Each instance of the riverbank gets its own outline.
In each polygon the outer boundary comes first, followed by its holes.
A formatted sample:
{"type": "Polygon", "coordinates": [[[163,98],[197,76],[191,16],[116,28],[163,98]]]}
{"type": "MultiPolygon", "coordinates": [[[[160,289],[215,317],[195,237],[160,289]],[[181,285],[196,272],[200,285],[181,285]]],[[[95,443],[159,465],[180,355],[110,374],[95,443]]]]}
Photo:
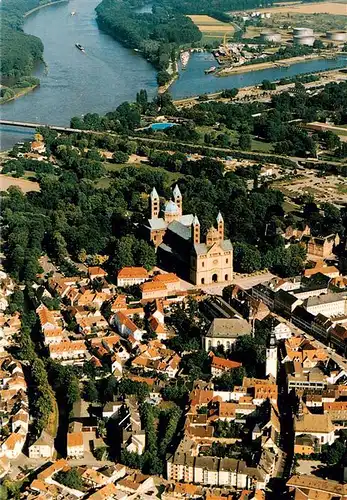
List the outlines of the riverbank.
{"type": "Polygon", "coordinates": [[[233,74],[238,74],[252,71],[256,71],[261,70],[270,69],[274,67],[289,66],[299,63],[306,62],[312,60],[317,60],[324,59],[328,58],[320,54],[310,54],[310,55],[295,57],[291,58],[265,62],[261,63],[250,64],[237,67],[223,68],[215,74],[220,77],[229,76],[233,74]]]}
{"type": "MultiPolygon", "coordinates": [[[[18,88],[18,92],[13,96],[7,98],[3,100],[1,97],[0,101],[0,105],[5,104],[9,102],[17,99],[27,94],[40,86],[40,84],[39,83],[32,86],[19,89],[18,88]]],[[[8,88],[12,90],[13,91],[15,91],[16,90],[10,87],[8,88]]]]}
{"type": "Polygon", "coordinates": [[[38,6],[26,12],[23,16],[23,18],[26,18],[33,13],[42,9],[49,6],[63,3],[67,3],[70,1],[68,0],[59,0],[55,1],[51,1],[45,4],[41,5],[38,6]]]}
{"type": "Polygon", "coordinates": [[[162,94],[169,90],[170,87],[175,81],[179,76],[178,69],[178,64],[176,60],[174,64],[171,61],[168,71],[169,74],[172,75],[169,81],[164,85],[160,85],[158,88],[158,94],[162,94]]]}

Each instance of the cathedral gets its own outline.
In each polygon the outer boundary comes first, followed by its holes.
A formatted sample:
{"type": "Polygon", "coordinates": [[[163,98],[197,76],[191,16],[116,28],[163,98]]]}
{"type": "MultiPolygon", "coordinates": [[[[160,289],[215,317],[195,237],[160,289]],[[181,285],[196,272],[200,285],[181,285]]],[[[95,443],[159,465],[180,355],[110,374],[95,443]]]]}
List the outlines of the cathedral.
{"type": "Polygon", "coordinates": [[[203,242],[200,232],[200,224],[198,218],[192,214],[182,215],[182,196],[177,184],[173,191],[173,198],[166,202],[161,216],[160,199],[155,187],[150,194],[151,217],[145,225],[148,239],[154,244],[157,252],[159,265],[168,270],[175,272],[184,279],[198,285],[207,285],[213,283],[219,283],[231,281],[233,277],[233,248],[230,240],[224,238],[224,221],[220,212],[216,220],[217,228],[212,227],[208,230],[203,242]]]}

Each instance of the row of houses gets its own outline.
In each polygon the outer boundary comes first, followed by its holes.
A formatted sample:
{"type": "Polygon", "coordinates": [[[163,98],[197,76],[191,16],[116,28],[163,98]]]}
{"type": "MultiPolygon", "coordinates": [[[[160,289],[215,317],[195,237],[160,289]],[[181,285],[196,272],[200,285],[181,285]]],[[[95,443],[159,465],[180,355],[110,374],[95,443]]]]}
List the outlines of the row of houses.
{"type": "Polygon", "coordinates": [[[9,461],[17,458],[20,454],[26,442],[30,419],[27,392],[27,385],[20,362],[16,360],[9,354],[5,354],[0,359],[0,416],[1,426],[3,430],[0,440],[0,470],[2,473],[7,471],[9,467],[9,461]]]}
{"type": "Polygon", "coordinates": [[[80,498],[92,500],[133,500],[142,498],[146,498],[147,493],[150,497],[158,493],[153,477],[129,470],[124,466],[120,464],[110,465],[95,467],[82,466],[75,469],[83,484],[83,491],[68,487],[59,482],[59,478],[58,473],[67,473],[73,469],[66,460],[61,459],[56,461],[37,474],[37,476],[26,489],[26,498],[30,499],[39,498],[46,498],[50,500],[57,498],[80,498]]]}
{"type": "Polygon", "coordinates": [[[167,476],[169,480],[186,483],[195,483],[212,487],[242,489],[249,488],[253,490],[264,488],[272,476],[281,457],[281,451],[278,446],[280,431],[280,423],[277,405],[278,388],[274,380],[268,379],[257,379],[244,377],[241,387],[236,387],[231,391],[219,391],[214,389],[213,383],[196,382],[190,396],[185,418],[184,433],[174,453],[167,460],[167,476]],[[232,445],[236,442],[242,443],[241,438],[220,437],[215,435],[215,425],[219,422],[229,423],[234,422],[240,425],[245,424],[250,416],[256,419],[257,424],[253,431],[252,440],[257,442],[259,447],[259,458],[253,466],[248,466],[244,460],[237,458],[222,458],[218,456],[207,456],[203,452],[214,444],[227,445],[232,445]]]}

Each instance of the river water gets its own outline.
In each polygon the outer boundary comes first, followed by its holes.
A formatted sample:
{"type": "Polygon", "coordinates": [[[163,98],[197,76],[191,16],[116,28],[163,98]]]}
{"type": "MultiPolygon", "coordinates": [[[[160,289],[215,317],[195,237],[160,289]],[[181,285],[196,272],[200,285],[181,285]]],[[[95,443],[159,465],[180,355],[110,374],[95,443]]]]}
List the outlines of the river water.
{"type": "MultiPolygon", "coordinates": [[[[1,118],[9,120],[19,120],[61,125],[68,125],[71,117],[91,112],[102,114],[112,110],[125,100],[134,101],[137,91],[146,87],[150,99],[157,93],[156,73],[153,67],[137,53],[124,47],[109,36],[98,30],[95,18],[95,8],[101,0],[73,0],[69,2],[55,5],[36,11],[26,19],[24,28],[26,32],[40,37],[44,45],[44,57],[47,67],[41,65],[36,72],[41,81],[40,87],[20,98],[0,106],[1,118]],[[85,47],[87,53],[82,53],[75,47],[75,43],[79,43],[85,47]],[[75,11],[77,15],[71,16],[71,11],[75,11]]],[[[220,78],[204,74],[204,70],[214,64],[214,58],[208,53],[193,54],[185,71],[180,71],[180,76],[170,89],[174,98],[181,98],[234,87],[243,87],[260,83],[265,79],[273,80],[301,73],[335,68],[346,65],[346,57],[341,57],[337,60],[320,60],[297,64],[287,68],[276,68],[260,71],[256,71],[220,78]]],[[[32,137],[32,131],[24,129],[1,127],[1,149],[8,149],[16,143],[32,137]]],[[[150,11],[151,7],[147,5],[143,11],[150,11]]]]}
{"type": "Polygon", "coordinates": [[[172,86],[170,90],[172,96],[176,99],[208,93],[218,92],[227,88],[238,88],[257,85],[266,79],[271,81],[306,73],[346,67],[347,63],[347,56],[341,56],[336,59],[327,59],[315,60],[294,64],[285,68],[273,68],[262,70],[252,71],[250,65],[248,72],[221,77],[217,77],[212,74],[205,75],[203,71],[216,64],[215,60],[212,54],[208,53],[194,53],[190,59],[186,70],[180,72],[180,77],[172,86]]]}
{"type": "MultiPolygon", "coordinates": [[[[125,100],[134,101],[138,90],[145,88],[151,98],[157,92],[156,71],[149,63],[133,50],[126,49],[112,38],[98,29],[95,19],[95,8],[101,0],[72,0],[68,3],[62,3],[38,10],[26,19],[24,28],[26,32],[40,37],[44,45],[44,59],[47,65],[47,69],[40,67],[37,73],[41,82],[40,87],[20,98],[2,105],[0,109],[1,118],[11,120],[18,120],[67,125],[71,117],[92,112],[104,113],[112,110],[125,100]],[[86,53],[79,52],[74,43],[79,43],[85,47],[86,53]],[[75,11],[77,15],[71,16],[71,11],[75,11]]],[[[2,127],[1,149],[6,149],[16,142],[32,135],[32,131],[2,127]]]]}

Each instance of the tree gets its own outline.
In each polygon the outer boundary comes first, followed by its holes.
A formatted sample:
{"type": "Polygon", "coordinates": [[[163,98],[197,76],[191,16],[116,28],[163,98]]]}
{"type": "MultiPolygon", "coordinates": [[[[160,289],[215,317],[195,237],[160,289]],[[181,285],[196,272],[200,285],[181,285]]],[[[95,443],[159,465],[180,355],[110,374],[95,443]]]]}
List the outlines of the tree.
{"type": "Polygon", "coordinates": [[[250,273],[255,271],[261,269],[261,256],[259,250],[252,246],[246,243],[236,243],[234,246],[234,265],[236,271],[246,273],[250,273]]]}
{"type": "Polygon", "coordinates": [[[134,266],[135,263],[133,255],[133,246],[136,240],[131,236],[121,237],[116,243],[115,248],[115,255],[113,261],[113,265],[115,266],[116,270],[120,270],[124,267],[130,266],[134,266]]]}
{"type": "Polygon", "coordinates": [[[56,474],[55,473],[54,479],[59,483],[69,488],[78,490],[82,491],[83,489],[83,481],[80,473],[77,468],[72,468],[67,471],[61,471],[56,474]]]}
{"type": "Polygon", "coordinates": [[[159,86],[162,86],[169,82],[171,78],[168,72],[164,70],[160,71],[159,71],[157,75],[157,82],[159,86]]]}
{"type": "Polygon", "coordinates": [[[95,383],[93,380],[89,380],[85,385],[84,390],[84,397],[87,401],[91,402],[94,402],[98,400],[98,391],[95,383]]]}
{"type": "Polygon", "coordinates": [[[19,288],[16,288],[13,294],[9,296],[9,303],[8,312],[11,314],[18,311],[18,312],[22,313],[24,312],[25,300],[23,291],[19,288]]]}
{"type": "Polygon", "coordinates": [[[138,240],[134,246],[133,254],[137,264],[143,266],[149,271],[156,265],[156,255],[154,247],[149,245],[145,240],[138,240]]]}
{"type": "Polygon", "coordinates": [[[247,376],[261,376],[263,375],[266,356],[266,346],[258,341],[260,340],[247,335],[242,335],[244,336],[238,338],[234,345],[233,356],[237,361],[241,362],[246,372],[247,376]]]}
{"type": "Polygon", "coordinates": [[[339,439],[331,445],[322,445],[321,461],[329,465],[333,465],[338,464],[346,453],[346,443],[339,439]]]}
{"type": "Polygon", "coordinates": [[[251,136],[248,134],[241,134],[239,138],[239,144],[238,144],[240,149],[245,151],[247,150],[251,150],[252,141],[251,140],[251,136]]]}
{"type": "Polygon", "coordinates": [[[233,387],[242,385],[243,378],[246,376],[246,371],[244,367],[240,367],[224,373],[219,377],[214,379],[214,384],[217,390],[224,391],[231,391],[235,388],[233,387]]]}
{"type": "Polygon", "coordinates": [[[121,151],[117,151],[112,155],[113,162],[118,164],[127,163],[129,156],[126,152],[121,151]]]}
{"type": "Polygon", "coordinates": [[[274,90],[276,89],[276,85],[275,83],[268,80],[263,80],[261,86],[262,89],[267,91],[270,90],[274,90]]]}
{"type": "Polygon", "coordinates": [[[184,370],[188,375],[191,380],[195,380],[206,377],[210,374],[210,359],[205,350],[200,350],[184,356],[182,360],[182,366],[184,370]]]}

